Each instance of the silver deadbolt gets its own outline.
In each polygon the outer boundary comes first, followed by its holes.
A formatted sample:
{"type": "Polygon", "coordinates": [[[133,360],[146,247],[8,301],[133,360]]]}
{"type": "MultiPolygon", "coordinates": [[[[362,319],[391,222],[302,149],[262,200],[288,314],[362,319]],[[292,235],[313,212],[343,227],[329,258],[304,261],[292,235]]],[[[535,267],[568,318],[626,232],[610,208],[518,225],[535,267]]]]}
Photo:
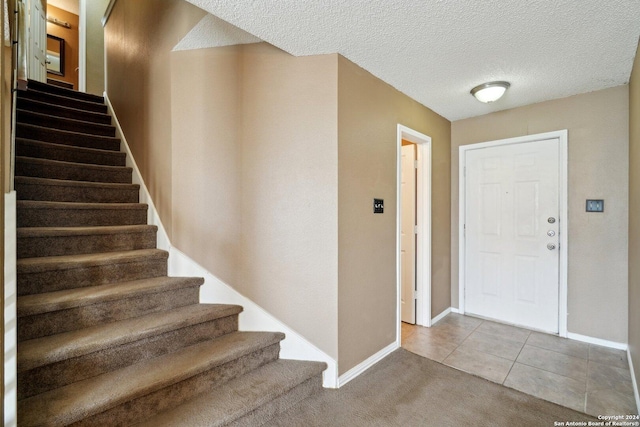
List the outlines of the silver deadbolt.
{"type": "Polygon", "coordinates": [[[555,223],[556,219],[553,217],[549,217],[548,219],[548,223],[552,223],[551,224],[555,223]]]}
{"type": "Polygon", "coordinates": [[[556,234],[554,230],[549,230],[547,233],[548,236],[551,237],[555,236],[555,234],[556,234]]]}
{"type": "Polygon", "coordinates": [[[547,249],[550,250],[554,250],[556,248],[555,244],[550,243],[548,244],[547,245],[547,249]]]}

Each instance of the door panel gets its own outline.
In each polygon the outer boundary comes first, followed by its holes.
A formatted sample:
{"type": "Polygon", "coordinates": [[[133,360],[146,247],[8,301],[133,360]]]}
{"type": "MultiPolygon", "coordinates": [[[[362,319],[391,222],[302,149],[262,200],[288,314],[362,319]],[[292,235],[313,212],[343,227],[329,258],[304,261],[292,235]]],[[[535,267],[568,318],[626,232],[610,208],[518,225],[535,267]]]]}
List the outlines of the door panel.
{"type": "Polygon", "coordinates": [[[558,138],[467,151],[465,159],[466,172],[465,181],[465,312],[550,332],[558,332],[559,276],[559,189],[558,138]],[[556,234],[550,238],[546,231],[552,231],[556,234]],[[552,223],[547,221],[550,216],[556,220],[552,223]],[[555,246],[551,249],[547,248],[548,243],[555,246]]]}
{"type": "Polygon", "coordinates": [[[401,175],[401,200],[402,204],[401,233],[401,268],[402,284],[401,307],[401,321],[408,323],[415,324],[416,312],[415,300],[416,278],[416,237],[415,233],[416,217],[416,171],[415,167],[416,153],[416,146],[412,144],[402,146],[401,175]]]}

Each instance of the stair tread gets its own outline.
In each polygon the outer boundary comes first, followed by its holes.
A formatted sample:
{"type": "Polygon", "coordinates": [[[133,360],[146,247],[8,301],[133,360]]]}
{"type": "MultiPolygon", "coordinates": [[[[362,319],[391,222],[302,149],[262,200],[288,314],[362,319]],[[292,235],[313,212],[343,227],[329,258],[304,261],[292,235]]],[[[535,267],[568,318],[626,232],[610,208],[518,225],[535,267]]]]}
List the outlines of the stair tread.
{"type": "Polygon", "coordinates": [[[315,362],[279,359],[225,383],[223,387],[218,387],[193,399],[144,421],[136,426],[143,427],[179,426],[206,427],[223,426],[249,413],[316,375],[320,375],[326,368],[326,364],[322,362],[315,362]]]}
{"type": "Polygon", "coordinates": [[[138,233],[148,231],[155,231],[159,228],[154,225],[123,225],[121,226],[93,226],[71,227],[21,227],[17,228],[17,237],[42,237],[65,236],[106,235],[104,234],[138,233]]]}
{"type": "Polygon", "coordinates": [[[18,272],[23,274],[58,270],[84,268],[95,266],[132,262],[142,259],[146,260],[150,258],[163,259],[168,259],[168,252],[160,249],[140,249],[124,251],[99,253],[40,257],[17,259],[17,268],[18,272]]]}
{"type": "Polygon", "coordinates": [[[36,125],[28,123],[22,123],[18,122],[16,126],[21,126],[35,128],[43,131],[48,132],[58,133],[66,135],[72,135],[90,138],[91,139],[97,139],[111,141],[115,141],[120,142],[120,138],[110,136],[96,135],[80,132],[52,128],[41,126],[36,125]]]}
{"type": "Polygon", "coordinates": [[[96,170],[103,171],[132,171],[132,167],[121,166],[117,166],[101,165],[86,163],[82,163],[54,160],[43,158],[30,157],[22,156],[15,156],[16,162],[33,163],[42,164],[55,165],[63,167],[72,167],[96,170]]]}
{"type": "MultiPolygon", "coordinates": [[[[65,117],[58,116],[50,114],[41,113],[18,108],[15,112],[19,115],[30,115],[34,117],[49,118],[78,125],[79,126],[88,125],[99,129],[112,130],[115,132],[115,127],[111,124],[105,124],[93,122],[77,119],[65,117]]],[[[21,124],[22,120],[18,119],[21,124]]]]}
{"type": "Polygon", "coordinates": [[[102,412],[125,402],[186,379],[203,372],[280,341],[284,338],[284,334],[275,332],[234,332],[215,339],[187,347],[179,351],[151,359],[88,379],[80,381],[22,400],[18,402],[18,412],[21,416],[19,422],[22,427],[40,425],[65,425],[102,412]]]}
{"type": "MultiPolygon", "coordinates": [[[[30,103],[34,103],[41,106],[49,108],[56,113],[56,110],[72,113],[92,115],[103,119],[107,118],[111,119],[111,116],[107,113],[96,112],[67,106],[63,105],[54,104],[40,100],[27,98],[21,98],[22,102],[30,103]]],[[[54,116],[61,117],[53,113],[54,116]]],[[[60,95],[50,94],[56,96],[60,95]]]]}
{"type": "Polygon", "coordinates": [[[90,94],[85,92],[81,92],[73,89],[70,89],[33,80],[29,80],[27,86],[27,91],[34,90],[41,92],[53,94],[60,96],[92,103],[100,104],[104,104],[104,97],[99,95],[90,94]]]}
{"type": "Polygon", "coordinates": [[[18,92],[18,98],[21,98],[31,100],[36,100],[55,105],[63,105],[67,108],[70,104],[75,106],[73,107],[83,111],[96,112],[104,114],[108,114],[108,106],[104,103],[94,102],[73,97],[69,97],[54,93],[38,90],[31,87],[28,91],[20,90],[18,92]],[[46,98],[46,102],[42,100],[46,98]]]}
{"type": "MultiPolygon", "coordinates": [[[[38,185],[65,186],[73,186],[82,187],[101,188],[140,188],[140,184],[116,183],[81,181],[67,180],[48,178],[21,176],[16,176],[15,179],[16,182],[33,184],[38,185]]],[[[74,203],[72,202],[63,202],[66,203],[74,203]]]]}
{"type": "Polygon", "coordinates": [[[138,296],[162,292],[169,290],[202,285],[205,279],[194,277],[174,277],[162,276],[153,278],[143,279],[82,288],[76,288],[46,293],[21,296],[17,297],[17,307],[18,317],[30,316],[55,311],[79,307],[138,296]]]}
{"type": "Polygon", "coordinates": [[[26,207],[44,209],[101,209],[144,210],[148,209],[148,205],[141,203],[89,203],[67,202],[37,201],[38,200],[17,200],[17,208],[26,207]]]}
{"type": "Polygon", "coordinates": [[[75,152],[81,152],[91,154],[95,154],[106,155],[116,157],[126,157],[126,153],[122,152],[118,152],[110,150],[105,150],[97,148],[93,148],[77,146],[73,146],[62,144],[58,144],[53,142],[41,141],[31,139],[23,138],[16,138],[16,143],[24,144],[29,145],[34,145],[47,148],[54,148],[60,150],[70,151],[75,152]]]}
{"type": "Polygon", "coordinates": [[[22,372],[70,358],[78,357],[98,351],[102,349],[122,345],[173,330],[181,329],[188,326],[237,314],[243,310],[240,306],[217,304],[195,304],[114,322],[29,340],[20,343],[21,348],[17,358],[18,372],[22,372]]]}

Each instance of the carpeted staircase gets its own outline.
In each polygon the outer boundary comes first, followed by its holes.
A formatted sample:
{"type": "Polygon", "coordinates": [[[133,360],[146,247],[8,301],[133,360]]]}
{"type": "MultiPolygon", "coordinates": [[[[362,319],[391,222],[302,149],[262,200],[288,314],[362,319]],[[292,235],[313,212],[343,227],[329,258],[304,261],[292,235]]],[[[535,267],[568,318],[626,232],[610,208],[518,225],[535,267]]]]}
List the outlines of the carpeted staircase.
{"type": "Polygon", "coordinates": [[[128,168],[103,98],[31,81],[26,91],[19,92],[17,104],[16,171],[18,238],[18,361],[18,425],[22,427],[41,425],[115,426],[119,425],[186,426],[260,425],[321,388],[325,363],[279,360],[281,333],[263,332],[238,332],[239,306],[198,303],[201,278],[167,277],[167,252],[156,249],[156,226],[147,225],[147,206],[138,202],[139,186],[132,184],[132,168],[128,168]]]}

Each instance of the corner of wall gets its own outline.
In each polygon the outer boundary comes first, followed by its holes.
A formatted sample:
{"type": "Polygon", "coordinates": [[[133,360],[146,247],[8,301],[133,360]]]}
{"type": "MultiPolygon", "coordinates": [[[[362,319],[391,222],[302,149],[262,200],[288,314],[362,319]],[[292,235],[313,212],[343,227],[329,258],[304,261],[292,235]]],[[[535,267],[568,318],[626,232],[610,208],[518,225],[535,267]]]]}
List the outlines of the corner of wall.
{"type": "Polygon", "coordinates": [[[4,193],[4,205],[5,209],[4,226],[4,343],[4,427],[17,426],[17,319],[16,308],[17,304],[16,229],[17,225],[16,218],[16,192],[4,193]]]}

